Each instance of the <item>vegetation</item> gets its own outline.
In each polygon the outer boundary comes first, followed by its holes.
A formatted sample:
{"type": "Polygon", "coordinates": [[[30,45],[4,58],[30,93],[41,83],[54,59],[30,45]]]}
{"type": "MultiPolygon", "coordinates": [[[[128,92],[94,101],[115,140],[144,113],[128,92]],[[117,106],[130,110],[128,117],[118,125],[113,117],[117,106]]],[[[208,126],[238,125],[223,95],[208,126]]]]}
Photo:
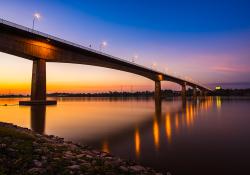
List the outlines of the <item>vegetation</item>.
{"type": "Polygon", "coordinates": [[[212,94],[211,92],[210,95],[217,96],[250,96],[250,89],[220,89],[218,90],[214,90],[212,94]]]}
{"type": "MultiPolygon", "coordinates": [[[[154,91],[147,91],[127,92],[121,92],[115,91],[113,92],[109,91],[111,92],[95,93],[56,93],[46,94],[50,97],[153,97],[154,95],[154,91]]],[[[213,96],[250,96],[250,89],[218,89],[208,93],[208,95],[213,96]]],[[[181,96],[181,92],[180,91],[166,90],[162,90],[162,97],[170,97],[181,96]]],[[[0,98],[18,98],[31,97],[28,95],[14,94],[10,94],[8,95],[0,95],[0,98]]],[[[193,92],[193,90],[192,89],[188,89],[186,94],[188,95],[186,96],[192,96],[193,92]]],[[[198,94],[199,96],[199,92],[198,90],[198,94]]]]}

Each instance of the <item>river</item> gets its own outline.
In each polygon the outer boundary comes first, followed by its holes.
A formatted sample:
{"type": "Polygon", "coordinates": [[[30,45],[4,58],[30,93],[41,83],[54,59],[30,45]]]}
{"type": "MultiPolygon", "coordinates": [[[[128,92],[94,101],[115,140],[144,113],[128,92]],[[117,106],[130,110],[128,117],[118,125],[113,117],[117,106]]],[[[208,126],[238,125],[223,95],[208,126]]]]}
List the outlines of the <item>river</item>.
{"type": "Polygon", "coordinates": [[[168,171],[173,175],[191,174],[195,175],[202,174],[244,174],[249,173],[250,157],[250,98],[231,97],[233,98],[211,97],[183,100],[180,98],[171,98],[162,100],[161,106],[155,103],[153,99],[149,98],[65,98],[57,98],[58,102],[57,106],[49,106],[45,107],[39,106],[30,107],[17,105],[20,99],[14,98],[4,98],[0,99],[0,121],[12,123],[24,127],[30,128],[39,133],[51,134],[59,136],[71,141],[88,145],[126,159],[135,160],[143,165],[152,167],[165,172],[168,171]]]}

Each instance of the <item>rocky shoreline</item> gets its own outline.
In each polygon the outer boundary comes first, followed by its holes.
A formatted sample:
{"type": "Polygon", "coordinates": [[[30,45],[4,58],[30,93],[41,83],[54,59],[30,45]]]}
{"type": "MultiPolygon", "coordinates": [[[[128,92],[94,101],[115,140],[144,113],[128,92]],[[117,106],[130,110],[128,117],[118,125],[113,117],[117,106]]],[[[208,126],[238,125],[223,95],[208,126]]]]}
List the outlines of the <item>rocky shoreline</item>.
{"type": "Polygon", "coordinates": [[[73,142],[68,142],[63,139],[56,136],[42,135],[36,133],[26,128],[22,128],[15,125],[0,122],[0,175],[8,174],[47,174],[45,175],[54,174],[74,174],[81,175],[103,174],[107,175],[124,174],[150,174],[160,175],[162,174],[150,168],[141,166],[134,162],[128,161],[115,157],[108,153],[94,150],[87,146],[71,143],[73,142]]]}

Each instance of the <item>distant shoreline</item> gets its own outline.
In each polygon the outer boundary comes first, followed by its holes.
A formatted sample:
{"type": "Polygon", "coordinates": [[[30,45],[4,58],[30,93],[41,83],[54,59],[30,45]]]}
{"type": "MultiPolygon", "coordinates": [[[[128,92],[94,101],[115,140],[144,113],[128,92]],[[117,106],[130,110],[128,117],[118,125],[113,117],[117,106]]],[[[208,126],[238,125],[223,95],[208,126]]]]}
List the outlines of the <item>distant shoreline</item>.
{"type": "MultiPolygon", "coordinates": [[[[61,92],[47,94],[47,97],[151,97],[155,96],[153,91],[148,91],[128,92],[121,92],[115,91],[113,92],[109,91],[111,92],[97,93],[59,93],[61,92]]],[[[207,95],[212,96],[250,96],[250,88],[248,89],[226,89],[214,90],[213,92],[209,92],[207,95]]],[[[174,97],[181,96],[181,92],[180,91],[166,90],[162,90],[162,97],[174,97]]],[[[31,95],[15,94],[2,94],[1,96],[0,94],[0,98],[29,98],[30,96],[31,95]]],[[[188,89],[187,92],[187,96],[192,96],[192,89],[188,89]]]]}

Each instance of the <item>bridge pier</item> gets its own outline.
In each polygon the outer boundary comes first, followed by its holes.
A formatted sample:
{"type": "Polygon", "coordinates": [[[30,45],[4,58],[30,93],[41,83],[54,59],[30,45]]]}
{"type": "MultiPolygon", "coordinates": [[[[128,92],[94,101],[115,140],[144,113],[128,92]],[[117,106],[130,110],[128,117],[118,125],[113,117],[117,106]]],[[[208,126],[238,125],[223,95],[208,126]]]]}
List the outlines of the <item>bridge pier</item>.
{"type": "Polygon", "coordinates": [[[158,80],[156,80],[155,83],[155,94],[154,94],[156,102],[160,102],[161,98],[161,82],[158,80]]]}
{"type": "Polygon", "coordinates": [[[205,96],[205,94],[204,90],[200,90],[200,96],[205,96]]]}
{"type": "Polygon", "coordinates": [[[36,59],[38,60],[33,60],[32,76],[31,93],[31,100],[29,101],[21,101],[20,100],[19,105],[28,105],[26,106],[33,105],[54,105],[58,102],[54,101],[50,101],[46,100],[46,61],[43,59],[36,59]]]}
{"type": "Polygon", "coordinates": [[[193,97],[197,97],[197,87],[195,87],[197,86],[193,87],[193,97]]]}
{"type": "Polygon", "coordinates": [[[185,100],[186,96],[186,83],[185,83],[181,85],[182,87],[182,91],[181,92],[182,98],[184,98],[185,100]]]}

